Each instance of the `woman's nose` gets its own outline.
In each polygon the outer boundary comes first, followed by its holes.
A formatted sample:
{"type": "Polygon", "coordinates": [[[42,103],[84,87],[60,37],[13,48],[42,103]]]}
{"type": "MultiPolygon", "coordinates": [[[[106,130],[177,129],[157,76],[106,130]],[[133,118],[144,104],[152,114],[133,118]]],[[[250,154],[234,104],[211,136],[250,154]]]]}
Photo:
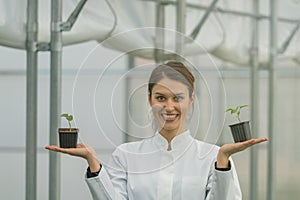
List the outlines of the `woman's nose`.
{"type": "Polygon", "coordinates": [[[165,104],[165,110],[169,112],[173,111],[175,108],[175,104],[172,100],[168,100],[165,104]]]}

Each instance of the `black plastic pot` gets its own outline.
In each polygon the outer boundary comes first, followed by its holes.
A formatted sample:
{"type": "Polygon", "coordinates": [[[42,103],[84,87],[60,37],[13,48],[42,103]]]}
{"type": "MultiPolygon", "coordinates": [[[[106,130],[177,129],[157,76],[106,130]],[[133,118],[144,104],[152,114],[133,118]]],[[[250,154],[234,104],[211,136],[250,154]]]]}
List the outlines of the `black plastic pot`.
{"type": "Polygon", "coordinates": [[[59,139],[60,147],[63,148],[76,148],[78,137],[78,135],[79,129],[75,128],[72,128],[70,131],[70,128],[59,128],[58,131],[59,135],[59,139]]]}
{"type": "Polygon", "coordinates": [[[230,127],[233,138],[236,143],[238,142],[242,142],[251,139],[252,137],[249,121],[245,121],[236,124],[230,125],[228,126],[230,127]]]}

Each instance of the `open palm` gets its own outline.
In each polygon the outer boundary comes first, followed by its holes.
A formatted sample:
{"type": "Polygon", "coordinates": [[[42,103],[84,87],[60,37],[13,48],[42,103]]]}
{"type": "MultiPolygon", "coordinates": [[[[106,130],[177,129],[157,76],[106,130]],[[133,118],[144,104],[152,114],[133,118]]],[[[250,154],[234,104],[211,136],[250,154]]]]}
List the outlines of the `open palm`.
{"type": "Polygon", "coordinates": [[[225,154],[225,155],[229,157],[230,156],[235,153],[242,151],[256,144],[267,141],[269,139],[265,138],[260,138],[256,139],[252,139],[242,142],[235,143],[229,144],[224,144],[220,149],[221,152],[225,154]]]}
{"type": "Polygon", "coordinates": [[[62,153],[68,154],[73,156],[80,157],[87,159],[89,155],[94,155],[96,154],[93,148],[87,146],[83,144],[79,143],[78,145],[77,143],[77,148],[61,148],[57,146],[47,146],[45,147],[46,149],[62,153]]]}

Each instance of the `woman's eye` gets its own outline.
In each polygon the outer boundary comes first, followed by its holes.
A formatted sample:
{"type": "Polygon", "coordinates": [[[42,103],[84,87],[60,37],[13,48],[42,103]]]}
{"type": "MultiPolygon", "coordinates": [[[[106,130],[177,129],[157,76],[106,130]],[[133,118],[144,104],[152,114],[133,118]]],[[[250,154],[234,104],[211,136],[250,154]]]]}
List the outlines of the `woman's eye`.
{"type": "Polygon", "coordinates": [[[165,99],[166,98],[162,96],[158,96],[155,98],[159,101],[164,101],[165,99]]]}
{"type": "Polygon", "coordinates": [[[180,101],[183,100],[183,97],[181,96],[178,96],[174,97],[175,102],[176,101],[180,101]]]}

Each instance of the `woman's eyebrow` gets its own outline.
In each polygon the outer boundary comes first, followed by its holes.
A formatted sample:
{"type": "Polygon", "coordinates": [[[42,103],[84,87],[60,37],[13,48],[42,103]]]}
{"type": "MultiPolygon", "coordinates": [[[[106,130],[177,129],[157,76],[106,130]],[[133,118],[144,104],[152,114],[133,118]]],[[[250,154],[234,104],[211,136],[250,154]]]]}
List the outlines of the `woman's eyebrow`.
{"type": "MultiPolygon", "coordinates": [[[[163,96],[166,95],[158,92],[153,93],[156,95],[161,95],[163,96]]],[[[182,91],[181,93],[178,93],[174,95],[176,96],[184,95],[184,94],[182,91]]]]}

